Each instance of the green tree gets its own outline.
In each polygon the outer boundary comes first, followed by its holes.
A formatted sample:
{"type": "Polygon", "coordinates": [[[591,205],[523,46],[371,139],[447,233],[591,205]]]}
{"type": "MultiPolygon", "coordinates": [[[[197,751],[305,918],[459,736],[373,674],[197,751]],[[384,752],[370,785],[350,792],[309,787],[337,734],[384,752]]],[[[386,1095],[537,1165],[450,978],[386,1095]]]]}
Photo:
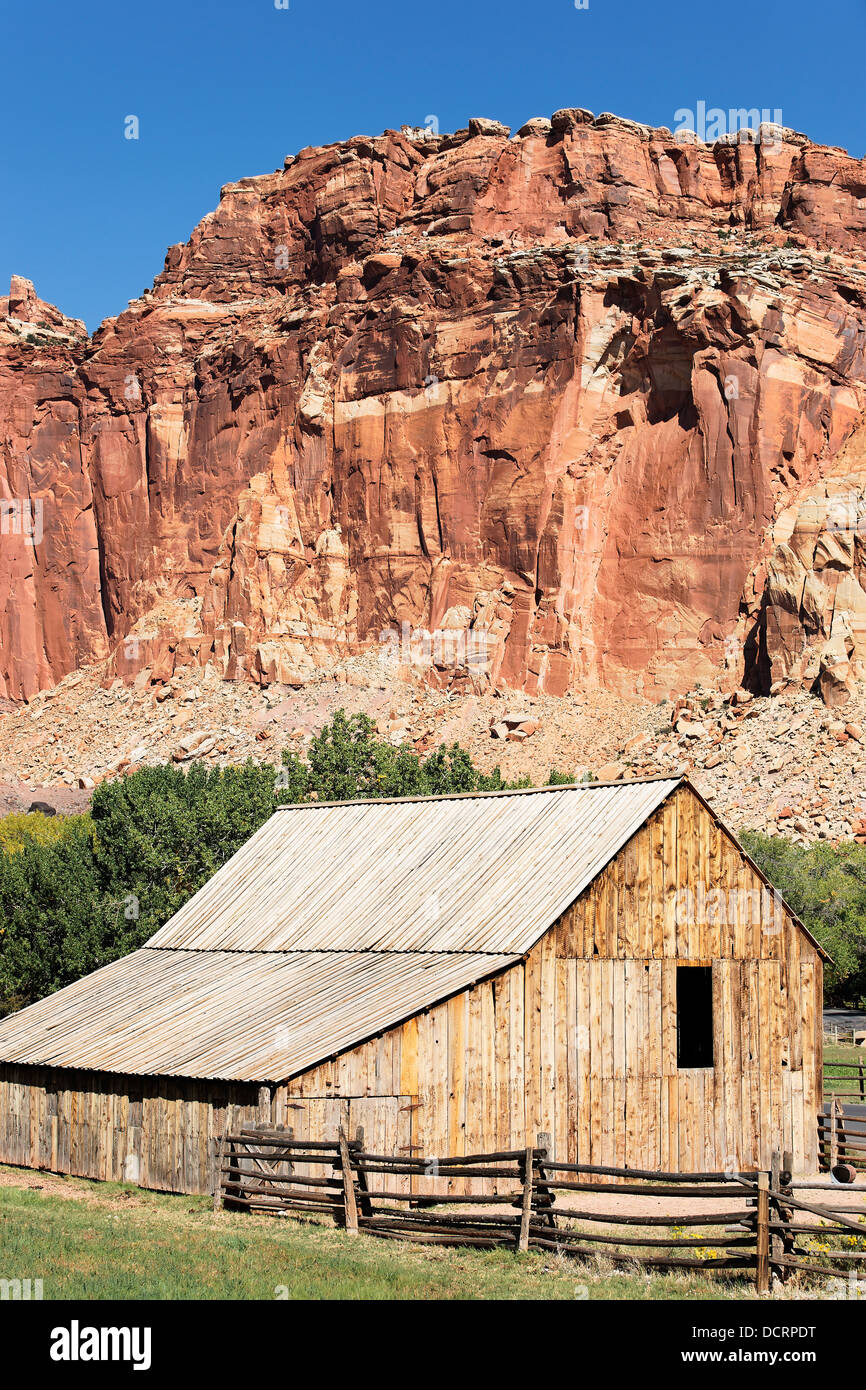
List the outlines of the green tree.
{"type": "Polygon", "coordinates": [[[821,843],[810,846],[797,845],[780,836],[768,836],[755,832],[746,832],[741,837],[745,848],[793,910],[832,958],[825,966],[825,995],[827,1003],[850,1007],[866,1007],[866,846],[851,844],[837,846],[821,843]]]}
{"type": "Polygon", "coordinates": [[[93,859],[90,826],[86,817],[74,817],[75,823],[64,836],[46,844],[33,839],[13,852],[0,854],[0,1013],[17,1008],[79,978],[84,973],[128,951],[135,943],[135,925],[124,916],[124,904],[102,893],[93,859]]]}
{"type": "Polygon", "coordinates": [[[94,793],[90,815],[67,818],[52,841],[20,836],[0,858],[0,1013],[22,1006],[139,947],[237,850],[273,811],[275,768],[249,762],[239,768],[214,769],[196,763],[186,772],[171,765],[143,768],[128,777],[101,784],[94,793]]]}
{"type": "Polygon", "coordinates": [[[449,747],[442,745],[425,759],[404,748],[397,748],[376,737],[374,725],[368,716],[359,713],[349,716],[341,709],[311,742],[304,761],[293,753],[283,753],[283,764],[278,780],[278,802],[314,800],[333,801],[387,797],[422,796],[500,790],[509,786],[529,786],[528,778],[511,785],[504,781],[498,768],[488,775],[476,770],[467,751],[455,743],[449,747]]]}
{"type": "Polygon", "coordinates": [[[187,772],[170,764],[142,768],[128,777],[100,784],[92,799],[92,850],[97,881],[104,896],[138,900],[138,940],[146,940],[235,853],[274,810],[274,766],[248,761],[240,767],[214,768],[194,762],[187,772]]]}

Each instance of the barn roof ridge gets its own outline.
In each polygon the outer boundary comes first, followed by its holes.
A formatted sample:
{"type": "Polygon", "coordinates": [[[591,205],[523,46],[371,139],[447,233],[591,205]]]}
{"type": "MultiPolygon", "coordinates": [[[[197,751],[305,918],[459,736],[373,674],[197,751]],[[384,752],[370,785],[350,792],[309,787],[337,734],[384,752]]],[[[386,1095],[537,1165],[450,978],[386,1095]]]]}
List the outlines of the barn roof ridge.
{"type": "Polygon", "coordinates": [[[184,952],[192,954],[263,955],[331,955],[336,956],[349,954],[411,956],[485,955],[500,956],[502,952],[495,950],[486,951],[482,949],[469,951],[460,948],[440,949],[420,947],[398,948],[365,947],[361,950],[350,946],[330,947],[286,947],[277,949],[248,947],[201,947],[160,944],[154,945],[150,939],[135,949],[168,952],[184,952]]]}
{"type": "Polygon", "coordinates": [[[661,773],[646,776],[603,781],[561,783],[517,788],[506,788],[484,791],[450,792],[400,797],[360,797],[342,800],[291,802],[277,804],[275,812],[354,806],[376,806],[493,798],[573,791],[584,792],[603,789],[620,789],[656,782],[671,782],[677,786],[688,782],[688,778],[681,774],[671,773],[661,773]]]}

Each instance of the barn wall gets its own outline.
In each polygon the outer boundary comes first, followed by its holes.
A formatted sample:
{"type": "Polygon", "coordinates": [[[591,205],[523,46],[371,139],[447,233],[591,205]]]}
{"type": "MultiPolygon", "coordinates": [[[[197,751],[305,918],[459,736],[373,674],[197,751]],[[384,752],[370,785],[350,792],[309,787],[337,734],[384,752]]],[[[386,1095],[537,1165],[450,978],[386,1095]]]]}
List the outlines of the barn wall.
{"type": "MultiPolygon", "coordinates": [[[[274,1119],[311,1138],[325,1122],[324,1099],[339,1097],[341,1123],[351,1123],[349,1097],[388,1097],[387,1108],[368,1104],[365,1143],[377,1152],[387,1152],[386,1135],[399,1130],[399,1147],[432,1156],[522,1147],[540,1132],[549,1133],[557,1160],[687,1170],[768,1166],[774,1149],[793,1151],[798,1171],[817,1168],[817,1116],[821,1095],[822,966],[820,956],[787,913],[778,909],[744,856],[689,788],[680,788],[651,818],[523,963],[292,1081],[275,1092],[274,1119]],[[712,1069],[677,1070],[675,968],[682,962],[712,964],[715,1061],[712,1069]],[[691,886],[696,921],[678,920],[677,891],[691,886]],[[710,890],[724,890],[724,907],[710,890]]],[[[681,897],[679,916],[690,915],[681,897]]]]}
{"type": "Polygon", "coordinates": [[[142,1187],[175,1192],[202,1193],[210,1192],[216,1146],[228,1123],[233,1127],[269,1119],[269,1113],[258,1107],[258,1086],[157,1078],[140,1078],[0,1064],[0,1162],[50,1170],[93,1179],[137,1182],[142,1187]]]}

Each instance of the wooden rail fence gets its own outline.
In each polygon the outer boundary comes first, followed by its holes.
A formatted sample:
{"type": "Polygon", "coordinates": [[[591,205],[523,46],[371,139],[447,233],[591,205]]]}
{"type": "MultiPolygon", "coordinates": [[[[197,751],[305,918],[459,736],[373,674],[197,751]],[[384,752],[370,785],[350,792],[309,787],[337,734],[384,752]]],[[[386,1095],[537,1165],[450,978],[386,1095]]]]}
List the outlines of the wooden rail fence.
{"type": "Polygon", "coordinates": [[[826,1062],[824,1068],[824,1098],[828,1103],[835,1098],[866,1104],[866,1059],[850,1063],[840,1062],[836,1063],[826,1062]]]}
{"type": "Polygon", "coordinates": [[[244,1129],[221,1140],[213,1205],[279,1215],[297,1212],[330,1217],[352,1235],[362,1232],[379,1238],[484,1248],[544,1249],[581,1259],[603,1256],[618,1264],[635,1264],[648,1269],[700,1269],[713,1274],[739,1271],[753,1278],[759,1293],[768,1291],[773,1275],[785,1281],[793,1271],[845,1278],[850,1267],[866,1259],[866,1227],[835,1206],[818,1206],[797,1194],[815,1184],[791,1184],[789,1155],[776,1155],[771,1172],[686,1174],[549,1162],[544,1146],[477,1155],[427,1158],[365,1152],[361,1140],[349,1140],[341,1130],[333,1141],[300,1140],[280,1131],[244,1129]],[[688,1214],[631,1214],[626,1203],[603,1198],[650,1197],[689,1203],[688,1214]],[[815,1237],[847,1245],[816,1256],[815,1237]]]}
{"type": "Polygon", "coordinates": [[[827,1105],[827,1112],[818,1116],[819,1136],[819,1160],[822,1170],[831,1171],[840,1163],[849,1163],[855,1166],[866,1167],[866,1116],[853,1116],[840,1098],[832,1098],[827,1105]]]}
{"type": "MultiPolygon", "coordinates": [[[[770,1217],[771,1265],[784,1281],[792,1271],[821,1276],[839,1281],[849,1281],[866,1259],[866,1218],[858,1219],[850,1207],[840,1204],[843,1195],[854,1192],[866,1202],[866,1187],[855,1188],[825,1180],[792,1181],[789,1173],[776,1170],[770,1175],[770,1217]],[[806,1201],[801,1194],[819,1192],[824,1199],[819,1203],[814,1200],[806,1201]],[[841,1243],[846,1248],[826,1248],[841,1243]]],[[[853,1296],[858,1298],[862,1289],[852,1291],[853,1296]]]]}

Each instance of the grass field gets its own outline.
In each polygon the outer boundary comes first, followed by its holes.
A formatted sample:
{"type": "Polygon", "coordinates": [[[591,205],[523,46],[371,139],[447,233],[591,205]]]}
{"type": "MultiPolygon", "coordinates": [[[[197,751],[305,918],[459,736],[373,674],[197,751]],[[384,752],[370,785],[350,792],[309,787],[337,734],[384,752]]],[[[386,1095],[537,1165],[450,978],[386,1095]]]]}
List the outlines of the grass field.
{"type": "Polygon", "coordinates": [[[586,1265],[555,1255],[445,1249],[356,1237],[310,1222],[213,1212],[209,1199],[161,1195],[115,1184],[100,1184],[0,1167],[0,1278],[42,1278],[45,1299],[349,1299],[353,1300],[510,1299],[704,1300],[754,1298],[749,1281],[699,1275],[669,1275],[616,1272],[600,1263],[586,1265]]]}
{"type": "MultiPolygon", "coordinates": [[[[825,1096],[841,1093],[848,1093],[852,1103],[859,1103],[859,1079],[849,1071],[845,1074],[836,1070],[837,1064],[855,1065],[862,1064],[866,1073],[866,1052],[865,1048],[844,1044],[837,1045],[826,1043],[824,1049],[824,1090],[825,1096]]],[[[866,1104],[866,1094],[862,1100],[866,1104]]]]}

